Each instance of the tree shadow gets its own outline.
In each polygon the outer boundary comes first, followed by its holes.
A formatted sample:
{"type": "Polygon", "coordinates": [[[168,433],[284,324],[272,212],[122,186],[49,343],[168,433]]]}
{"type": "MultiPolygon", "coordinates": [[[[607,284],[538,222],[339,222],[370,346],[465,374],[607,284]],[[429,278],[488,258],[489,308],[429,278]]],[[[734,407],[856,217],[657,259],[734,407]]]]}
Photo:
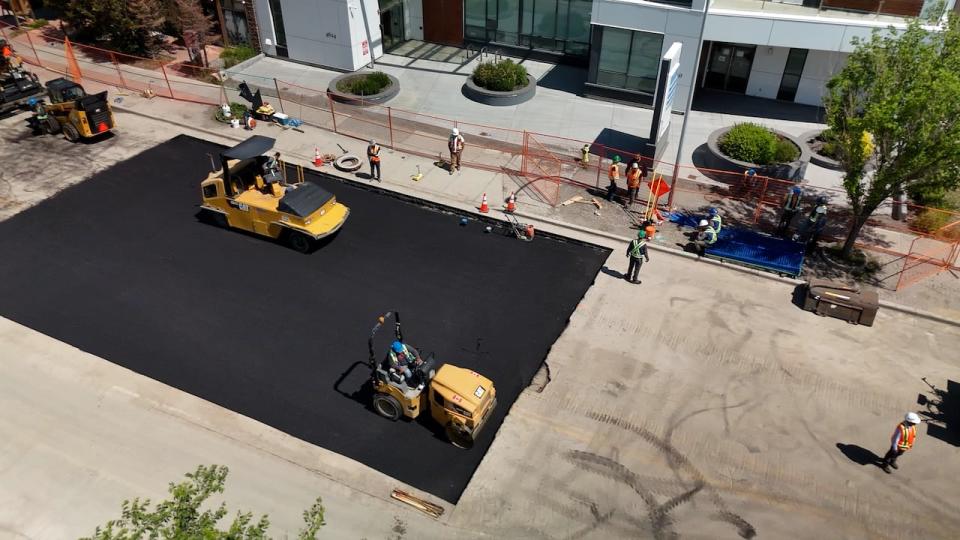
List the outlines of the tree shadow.
{"type": "Polygon", "coordinates": [[[881,457],[877,455],[873,452],[858,445],[841,443],[837,443],[836,446],[847,458],[861,466],[873,465],[881,468],[881,457]]]}

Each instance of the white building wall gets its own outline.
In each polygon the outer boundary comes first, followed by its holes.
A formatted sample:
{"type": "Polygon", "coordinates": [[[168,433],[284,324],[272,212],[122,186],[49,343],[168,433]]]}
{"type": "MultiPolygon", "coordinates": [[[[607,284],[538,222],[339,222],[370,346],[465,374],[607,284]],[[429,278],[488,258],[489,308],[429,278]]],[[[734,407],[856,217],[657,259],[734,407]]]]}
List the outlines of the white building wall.
{"type": "MultiPolygon", "coordinates": [[[[821,107],[826,83],[845,63],[848,53],[833,51],[809,50],[803,69],[794,102],[821,107]]],[[[758,46],[752,67],[746,93],[747,95],[771,99],[776,99],[789,52],[790,47],[776,47],[758,46]]]]}
{"type": "Polygon", "coordinates": [[[774,47],[758,47],[754,58],[746,92],[747,95],[775,99],[777,95],[790,48],[774,47]]]}
{"type": "Polygon", "coordinates": [[[621,0],[594,0],[591,21],[595,25],[609,26],[654,33],[663,34],[662,54],[675,42],[683,43],[680,61],[680,78],[673,104],[674,111],[683,111],[691,88],[695,65],[696,52],[699,45],[699,33],[704,0],[694,0],[692,9],[679,8],[640,0],[627,1],[621,0]]]}
{"type": "MultiPolygon", "coordinates": [[[[377,57],[382,55],[382,37],[380,32],[377,0],[286,0],[281,3],[289,59],[345,70],[354,71],[370,63],[372,54],[377,57]],[[367,41],[366,53],[362,44],[367,41]]],[[[263,45],[266,37],[275,43],[275,35],[267,1],[257,2],[258,17],[261,24],[261,41],[266,53],[275,54],[275,48],[263,45]],[[261,18],[261,10],[265,11],[266,18],[261,18]]]]}

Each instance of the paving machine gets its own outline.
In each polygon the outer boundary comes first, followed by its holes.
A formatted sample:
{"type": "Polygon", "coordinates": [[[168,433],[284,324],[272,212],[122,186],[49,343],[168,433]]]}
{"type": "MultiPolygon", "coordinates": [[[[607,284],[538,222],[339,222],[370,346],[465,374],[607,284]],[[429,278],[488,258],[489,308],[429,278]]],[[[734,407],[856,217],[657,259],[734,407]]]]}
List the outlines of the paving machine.
{"type": "Polygon", "coordinates": [[[381,315],[372,330],[369,340],[369,365],[371,369],[371,381],[374,392],[372,404],[376,412],[387,419],[396,420],[403,416],[414,420],[427,409],[435,422],[444,427],[446,435],[453,445],[466,449],[471,448],[477,436],[489,419],[497,403],[495,388],[491,380],[473,371],[448,364],[438,366],[434,357],[423,358],[417,349],[405,344],[406,348],[416,359],[410,367],[412,374],[408,379],[391,367],[389,350],[386,357],[379,356],[373,340],[378,332],[393,317],[395,341],[403,343],[403,339],[399,314],[394,311],[381,315]]]}
{"type": "Polygon", "coordinates": [[[337,201],[335,196],[317,185],[307,182],[291,185],[286,183],[278,161],[266,155],[273,147],[275,139],[263,136],[253,136],[220,154],[221,168],[210,173],[201,184],[201,218],[217,225],[234,228],[285,242],[295,250],[306,253],[314,249],[316,241],[334,234],[340,229],[349,215],[349,209],[337,201]]]}
{"type": "Polygon", "coordinates": [[[35,110],[37,123],[42,130],[52,134],[62,133],[68,141],[74,142],[82,138],[87,139],[110,132],[115,126],[112,110],[107,100],[107,91],[91,95],[86,94],[82,86],[63,77],[46,82],[50,103],[38,103],[35,110]]]}
{"type": "Polygon", "coordinates": [[[30,99],[42,99],[46,92],[36,75],[25,70],[21,60],[10,49],[4,40],[0,37],[0,49],[3,53],[0,57],[0,114],[19,108],[28,103],[30,99]]]}

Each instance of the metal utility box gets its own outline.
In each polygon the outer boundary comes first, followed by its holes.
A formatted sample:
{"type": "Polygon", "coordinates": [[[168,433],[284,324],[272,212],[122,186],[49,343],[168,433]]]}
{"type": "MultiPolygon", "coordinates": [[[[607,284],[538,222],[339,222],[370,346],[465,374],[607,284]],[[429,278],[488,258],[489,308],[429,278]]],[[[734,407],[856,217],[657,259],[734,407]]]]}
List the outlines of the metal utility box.
{"type": "Polygon", "coordinates": [[[879,306],[879,296],[875,290],[861,290],[859,286],[823,280],[815,279],[808,282],[804,303],[804,309],[822,316],[831,316],[851,323],[872,326],[874,322],[879,306]]]}

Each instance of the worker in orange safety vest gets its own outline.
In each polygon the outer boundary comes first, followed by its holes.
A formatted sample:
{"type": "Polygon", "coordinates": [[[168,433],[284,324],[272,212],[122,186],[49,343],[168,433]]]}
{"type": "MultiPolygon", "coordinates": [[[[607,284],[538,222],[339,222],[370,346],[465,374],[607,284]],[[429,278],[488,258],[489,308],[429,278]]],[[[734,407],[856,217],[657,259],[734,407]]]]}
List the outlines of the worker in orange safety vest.
{"type": "Polygon", "coordinates": [[[897,425],[891,439],[891,447],[886,453],[882,461],[881,467],[886,473],[891,473],[890,467],[897,469],[898,467],[896,463],[898,457],[913,447],[916,437],[916,426],[922,421],[916,412],[908,412],[905,416],[904,421],[897,425]]]}
{"type": "Polygon", "coordinates": [[[639,163],[633,163],[633,165],[628,169],[626,173],[628,193],[628,199],[625,203],[625,207],[629,208],[634,202],[638,194],[641,181],[642,172],[639,163]]]}
{"type": "Polygon", "coordinates": [[[619,155],[615,155],[613,158],[608,170],[608,176],[609,184],[608,184],[606,197],[608,201],[612,201],[617,191],[617,182],[620,177],[620,163],[621,159],[619,155]]]}

